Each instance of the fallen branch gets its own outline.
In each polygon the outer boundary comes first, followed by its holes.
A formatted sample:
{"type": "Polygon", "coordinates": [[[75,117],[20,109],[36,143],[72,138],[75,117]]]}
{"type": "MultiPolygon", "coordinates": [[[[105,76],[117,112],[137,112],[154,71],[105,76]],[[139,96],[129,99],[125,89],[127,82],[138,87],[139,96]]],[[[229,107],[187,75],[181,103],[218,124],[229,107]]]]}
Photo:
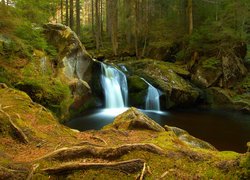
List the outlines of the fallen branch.
{"type": "Polygon", "coordinates": [[[62,148],[54,151],[34,161],[37,161],[45,159],[62,160],[66,160],[70,159],[71,160],[75,158],[93,157],[97,158],[108,159],[116,159],[132,151],[147,151],[156,154],[161,154],[159,155],[165,154],[163,150],[157,146],[153,144],[126,144],[121,146],[115,147],[103,147],[83,146],[76,146],[68,148],[62,148]]]}
{"type": "Polygon", "coordinates": [[[143,167],[139,180],[143,180],[144,176],[146,172],[146,163],[144,163],[143,167]]]}
{"type": "Polygon", "coordinates": [[[107,142],[103,139],[97,136],[92,136],[91,138],[104,143],[106,146],[107,144],[107,142]]]}
{"type": "Polygon", "coordinates": [[[33,175],[35,171],[39,166],[39,164],[35,164],[33,165],[32,166],[32,167],[26,179],[26,180],[30,180],[33,179],[33,175]]]}
{"type": "Polygon", "coordinates": [[[137,172],[142,169],[144,164],[144,160],[140,159],[135,159],[131,160],[118,162],[108,163],[82,163],[78,162],[68,163],[58,166],[44,169],[41,170],[44,171],[49,174],[57,174],[64,173],[75,170],[79,170],[98,169],[103,168],[117,170],[129,173],[132,173],[137,172]]]}
{"type": "Polygon", "coordinates": [[[9,114],[7,113],[3,110],[1,104],[0,106],[0,112],[1,112],[6,116],[8,117],[8,120],[11,126],[11,127],[21,142],[26,143],[26,144],[30,142],[29,141],[27,137],[24,133],[12,120],[9,114]]]}

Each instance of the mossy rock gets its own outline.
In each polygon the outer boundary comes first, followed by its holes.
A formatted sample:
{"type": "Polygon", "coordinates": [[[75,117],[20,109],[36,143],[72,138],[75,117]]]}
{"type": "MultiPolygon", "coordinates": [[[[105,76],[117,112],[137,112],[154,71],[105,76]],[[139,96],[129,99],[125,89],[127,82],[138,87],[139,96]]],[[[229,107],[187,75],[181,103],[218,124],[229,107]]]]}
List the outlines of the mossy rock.
{"type": "Polygon", "coordinates": [[[148,117],[144,114],[135,108],[132,107],[125,112],[120,115],[117,116],[112,124],[105,126],[104,129],[114,128],[120,130],[130,130],[134,129],[145,130],[150,130],[160,132],[165,131],[165,129],[158,124],[153,120],[148,117]]]}
{"type": "Polygon", "coordinates": [[[199,86],[207,88],[208,87],[218,84],[219,79],[223,73],[222,70],[222,68],[221,61],[215,58],[207,58],[209,59],[204,59],[200,60],[198,65],[194,68],[194,73],[192,76],[192,81],[199,86]]]}
{"type": "Polygon", "coordinates": [[[147,94],[148,84],[144,81],[138,76],[134,75],[135,76],[130,76],[127,78],[128,82],[129,98],[129,102],[131,106],[139,107],[144,108],[145,102],[145,98],[147,94]]]}
{"type": "Polygon", "coordinates": [[[200,91],[190,83],[182,77],[189,77],[190,73],[180,66],[176,65],[172,63],[162,62],[149,59],[142,59],[144,60],[131,61],[124,63],[128,69],[131,73],[136,75],[145,79],[151,84],[162,91],[166,98],[166,103],[161,103],[167,106],[163,108],[170,108],[174,106],[188,106],[194,104],[200,95],[200,91]]]}

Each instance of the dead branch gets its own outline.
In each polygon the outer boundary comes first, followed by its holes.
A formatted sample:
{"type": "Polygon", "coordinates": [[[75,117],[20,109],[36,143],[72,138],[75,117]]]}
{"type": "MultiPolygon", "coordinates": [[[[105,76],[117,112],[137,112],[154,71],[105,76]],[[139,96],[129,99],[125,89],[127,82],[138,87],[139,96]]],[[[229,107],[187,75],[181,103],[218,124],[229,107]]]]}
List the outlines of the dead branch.
{"type": "Polygon", "coordinates": [[[143,180],[144,176],[146,172],[146,163],[144,163],[143,167],[139,180],[143,180]]]}
{"type": "Polygon", "coordinates": [[[0,112],[4,114],[4,115],[8,117],[8,120],[11,126],[11,127],[21,142],[26,143],[26,144],[30,142],[29,141],[27,137],[24,133],[12,120],[9,114],[3,110],[1,104],[0,107],[0,112]]]}
{"type": "Polygon", "coordinates": [[[57,174],[69,172],[75,170],[80,170],[97,169],[104,168],[109,169],[118,170],[123,172],[132,173],[136,172],[142,169],[144,164],[144,160],[140,159],[132,159],[132,160],[116,162],[108,163],[79,163],[81,162],[66,163],[62,165],[44,169],[41,170],[44,171],[49,174],[57,174]]]}
{"type": "Polygon", "coordinates": [[[103,139],[97,136],[92,136],[91,138],[104,143],[106,146],[107,144],[107,142],[103,139]]]}
{"type": "Polygon", "coordinates": [[[35,171],[39,166],[39,164],[33,164],[31,169],[26,179],[27,180],[31,180],[35,171]]]}
{"type": "Polygon", "coordinates": [[[83,146],[76,146],[68,148],[62,148],[54,151],[34,161],[37,161],[45,159],[50,159],[62,161],[70,159],[79,158],[90,157],[106,159],[116,159],[132,151],[147,151],[153,153],[162,155],[164,152],[161,148],[153,144],[146,144],[140,143],[142,144],[127,144],[116,147],[103,147],[83,146]]]}

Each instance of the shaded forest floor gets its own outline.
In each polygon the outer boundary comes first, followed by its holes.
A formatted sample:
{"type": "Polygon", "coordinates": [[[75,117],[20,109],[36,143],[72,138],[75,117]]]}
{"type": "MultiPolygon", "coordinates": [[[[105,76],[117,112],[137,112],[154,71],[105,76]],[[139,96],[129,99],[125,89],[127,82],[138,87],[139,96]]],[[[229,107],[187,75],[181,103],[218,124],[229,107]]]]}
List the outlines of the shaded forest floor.
{"type": "MultiPolygon", "coordinates": [[[[142,128],[130,130],[126,129],[122,130],[115,129],[112,125],[100,131],[94,131],[78,132],[63,126],[59,124],[52,114],[43,107],[35,103],[24,93],[7,87],[1,84],[0,95],[1,108],[0,113],[1,124],[0,129],[0,179],[23,179],[27,178],[34,179],[54,179],[58,178],[79,179],[211,179],[245,179],[249,178],[249,154],[240,154],[233,152],[221,152],[214,150],[195,148],[183,142],[172,131],[166,131],[158,132],[142,128]]],[[[130,116],[128,113],[123,116],[130,116]]]]}

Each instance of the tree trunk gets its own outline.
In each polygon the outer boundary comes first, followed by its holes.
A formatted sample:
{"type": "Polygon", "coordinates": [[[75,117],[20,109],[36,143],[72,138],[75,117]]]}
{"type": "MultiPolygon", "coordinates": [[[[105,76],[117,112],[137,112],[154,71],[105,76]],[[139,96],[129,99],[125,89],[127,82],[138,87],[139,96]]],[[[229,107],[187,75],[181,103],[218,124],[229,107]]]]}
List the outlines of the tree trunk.
{"type": "Polygon", "coordinates": [[[69,10],[68,5],[68,0],[66,0],[65,4],[66,3],[65,5],[66,17],[65,23],[68,27],[69,23],[69,12],[68,14],[69,10]]]}
{"type": "Polygon", "coordinates": [[[63,23],[63,0],[61,0],[60,3],[60,10],[61,20],[62,25],[63,23]]]}
{"type": "Polygon", "coordinates": [[[106,0],[106,30],[108,37],[111,37],[111,15],[112,17],[111,13],[112,15],[111,7],[111,3],[112,5],[111,0],[106,0]]]}
{"type": "Polygon", "coordinates": [[[72,0],[70,0],[70,27],[73,31],[74,23],[74,1],[72,0]]]}
{"type": "Polygon", "coordinates": [[[94,0],[91,0],[91,13],[92,19],[91,17],[92,21],[92,29],[93,39],[95,36],[94,23],[95,23],[94,14],[94,10],[95,12],[94,7],[94,0]]]}
{"type": "Polygon", "coordinates": [[[113,52],[115,56],[117,55],[118,45],[117,29],[118,23],[118,16],[117,18],[118,14],[118,1],[116,0],[112,0],[111,3],[112,4],[111,7],[111,13],[112,11],[111,20],[111,32],[112,32],[111,36],[112,46],[113,52]]]}
{"type": "Polygon", "coordinates": [[[189,26],[189,34],[191,35],[193,31],[193,9],[192,0],[188,0],[188,12],[189,26]]]}
{"type": "Polygon", "coordinates": [[[96,44],[96,49],[99,50],[100,48],[100,22],[99,7],[99,0],[95,0],[95,10],[96,14],[95,12],[96,19],[95,17],[96,21],[95,28],[96,44]]]}
{"type": "Polygon", "coordinates": [[[76,33],[79,37],[80,35],[80,0],[76,0],[76,33]]]}

